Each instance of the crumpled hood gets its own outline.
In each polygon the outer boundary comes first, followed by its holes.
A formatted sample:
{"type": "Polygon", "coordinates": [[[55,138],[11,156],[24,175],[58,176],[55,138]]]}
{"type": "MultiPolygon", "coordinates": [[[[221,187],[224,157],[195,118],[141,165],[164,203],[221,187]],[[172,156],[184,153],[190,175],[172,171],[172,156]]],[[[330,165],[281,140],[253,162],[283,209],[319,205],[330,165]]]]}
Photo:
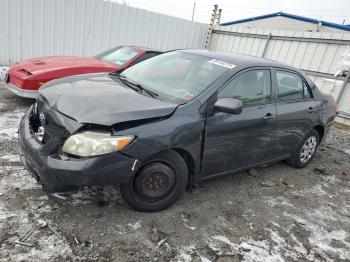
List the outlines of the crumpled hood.
{"type": "Polygon", "coordinates": [[[78,75],[54,80],[43,86],[39,91],[39,99],[55,110],[76,120],[81,123],[89,123],[109,126],[121,122],[162,117],[172,114],[177,107],[177,104],[167,103],[141,94],[112,80],[108,74],[100,74],[78,75]]]}

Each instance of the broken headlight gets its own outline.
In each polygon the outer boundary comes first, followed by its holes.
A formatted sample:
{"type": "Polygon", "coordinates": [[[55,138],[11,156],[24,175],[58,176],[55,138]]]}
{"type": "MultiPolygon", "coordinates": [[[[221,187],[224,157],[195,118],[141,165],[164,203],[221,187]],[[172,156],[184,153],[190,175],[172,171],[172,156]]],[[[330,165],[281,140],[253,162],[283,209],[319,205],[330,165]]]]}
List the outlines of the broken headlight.
{"type": "Polygon", "coordinates": [[[121,150],[133,141],[134,136],[114,136],[108,133],[94,132],[88,131],[82,133],[76,134],[69,137],[64,144],[62,150],[65,153],[72,155],[81,156],[81,157],[96,156],[105,154],[121,150]]]}

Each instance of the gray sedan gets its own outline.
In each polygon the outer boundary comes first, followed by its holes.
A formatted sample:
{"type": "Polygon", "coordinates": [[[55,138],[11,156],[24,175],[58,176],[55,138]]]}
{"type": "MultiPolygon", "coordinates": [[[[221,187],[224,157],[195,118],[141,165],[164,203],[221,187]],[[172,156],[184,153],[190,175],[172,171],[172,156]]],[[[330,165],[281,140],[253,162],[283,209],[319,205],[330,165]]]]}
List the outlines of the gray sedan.
{"type": "Polygon", "coordinates": [[[303,168],[313,159],[319,143],[323,140],[335,118],[337,109],[333,98],[320,92],[313,82],[298,69],[273,61],[242,55],[201,50],[178,50],[159,55],[126,69],[121,73],[97,74],[74,76],[52,81],[40,88],[38,101],[22,119],[19,134],[23,162],[49,194],[86,186],[120,185],[121,193],[127,203],[138,210],[153,211],[164,209],[176,201],[187,188],[202,180],[221,175],[229,174],[264,164],[285,160],[294,167],[303,168]]]}

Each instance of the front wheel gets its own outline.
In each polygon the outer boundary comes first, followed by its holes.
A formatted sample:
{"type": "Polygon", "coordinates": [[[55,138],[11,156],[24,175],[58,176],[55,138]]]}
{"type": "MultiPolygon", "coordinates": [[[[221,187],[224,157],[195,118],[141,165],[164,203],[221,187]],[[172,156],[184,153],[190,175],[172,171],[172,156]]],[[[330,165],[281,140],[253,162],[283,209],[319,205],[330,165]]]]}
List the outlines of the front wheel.
{"type": "Polygon", "coordinates": [[[134,175],[130,179],[129,183],[120,185],[121,194],[126,202],[136,210],[149,212],[162,210],[173,204],[184,192],[188,181],[188,170],[185,162],[180,155],[175,152],[169,151],[157,156],[147,163],[134,175]]]}
{"type": "Polygon", "coordinates": [[[297,151],[294,154],[291,158],[287,159],[287,163],[295,167],[300,168],[307,166],[314,157],[318,146],[319,144],[319,133],[315,130],[311,130],[304,138],[300,144],[297,151]]]}

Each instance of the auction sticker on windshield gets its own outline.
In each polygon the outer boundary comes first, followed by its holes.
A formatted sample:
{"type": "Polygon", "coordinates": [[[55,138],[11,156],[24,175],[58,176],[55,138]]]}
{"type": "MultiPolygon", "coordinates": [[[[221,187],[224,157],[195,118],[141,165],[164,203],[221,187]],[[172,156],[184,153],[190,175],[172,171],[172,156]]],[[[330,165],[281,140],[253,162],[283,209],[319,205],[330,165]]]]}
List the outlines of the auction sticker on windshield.
{"type": "Polygon", "coordinates": [[[224,67],[231,69],[235,67],[236,65],[228,63],[227,62],[215,59],[213,59],[209,61],[209,63],[218,65],[224,67]]]}

